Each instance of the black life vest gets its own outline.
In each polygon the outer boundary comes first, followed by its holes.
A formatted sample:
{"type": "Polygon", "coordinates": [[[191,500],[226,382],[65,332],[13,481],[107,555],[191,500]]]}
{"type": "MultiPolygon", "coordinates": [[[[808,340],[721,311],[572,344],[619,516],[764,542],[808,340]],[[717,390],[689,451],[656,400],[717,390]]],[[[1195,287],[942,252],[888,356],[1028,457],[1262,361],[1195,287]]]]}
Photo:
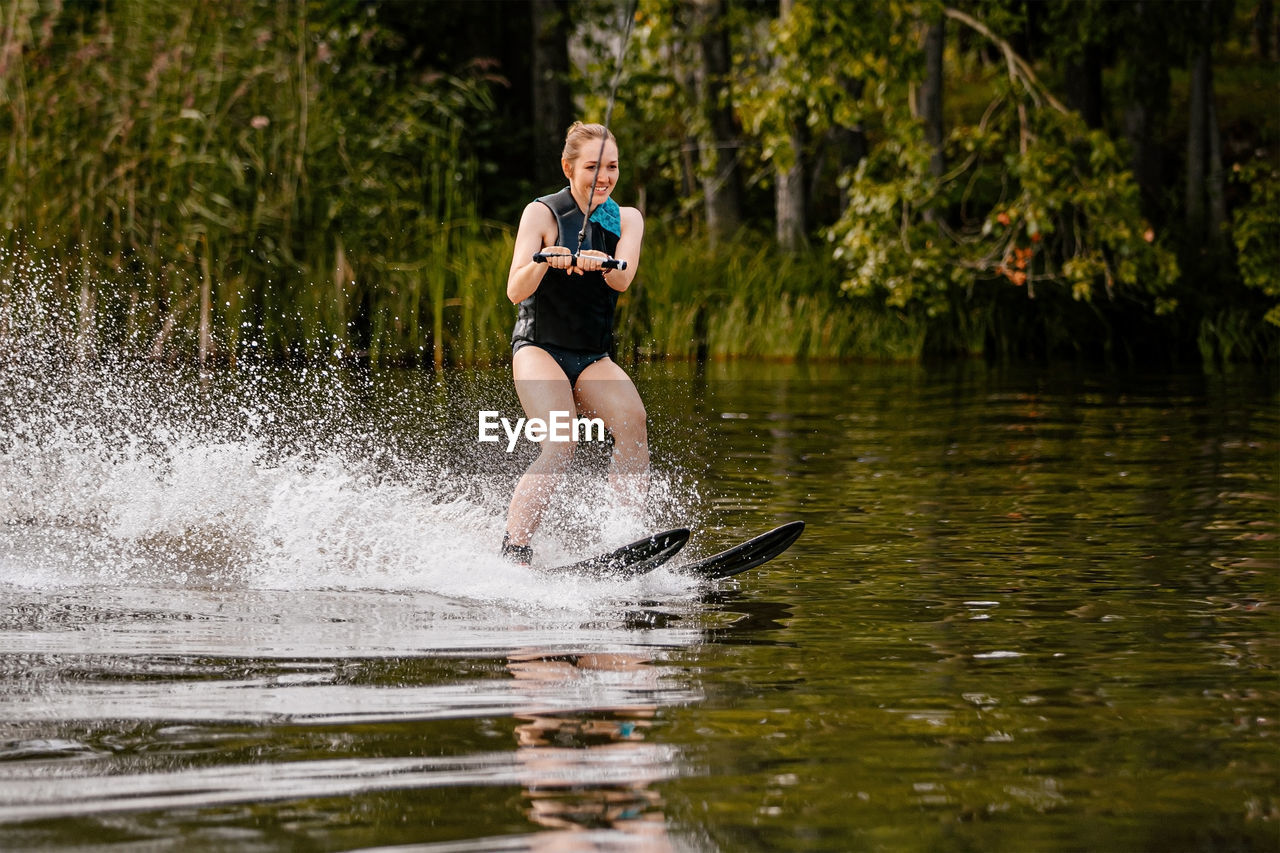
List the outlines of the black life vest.
{"type": "MultiPolygon", "coordinates": [[[[613,322],[618,293],[605,282],[603,274],[598,271],[571,275],[566,271],[549,267],[536,291],[519,304],[517,320],[512,335],[513,346],[521,341],[537,344],[545,344],[579,352],[609,353],[613,346],[613,322]]],[[[567,187],[557,193],[538,198],[555,216],[559,232],[557,245],[572,249],[577,246],[584,215],[567,187]]],[[[614,257],[619,238],[597,222],[590,222],[581,250],[595,249],[614,257]]]]}

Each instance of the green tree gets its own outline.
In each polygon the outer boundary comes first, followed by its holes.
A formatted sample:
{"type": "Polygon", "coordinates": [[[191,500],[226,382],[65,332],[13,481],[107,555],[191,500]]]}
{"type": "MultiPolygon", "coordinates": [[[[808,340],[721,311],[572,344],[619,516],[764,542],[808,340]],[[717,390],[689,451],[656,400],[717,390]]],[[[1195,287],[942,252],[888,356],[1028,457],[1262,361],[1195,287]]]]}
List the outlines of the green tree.
{"type": "Polygon", "coordinates": [[[880,117],[883,133],[849,181],[849,210],[829,231],[836,257],[849,272],[844,286],[850,293],[877,294],[901,309],[916,306],[933,316],[992,298],[981,293],[999,287],[1023,288],[1029,297],[1053,287],[1083,303],[1099,297],[1137,299],[1158,312],[1174,307],[1166,294],[1178,271],[1172,255],[1157,244],[1154,232],[1140,214],[1137,188],[1115,144],[1101,131],[1091,130],[1043,85],[1029,64],[979,19],[949,7],[945,16],[982,37],[1004,60],[1005,74],[991,80],[992,96],[976,123],[956,124],[947,135],[947,173],[935,175],[936,149],[928,143],[922,124],[905,108],[906,86],[883,98],[880,117]]]}
{"type": "MultiPolygon", "coordinates": [[[[915,52],[903,49],[908,41],[896,26],[907,17],[907,3],[896,1],[872,4],[826,4],[797,0],[780,6],[782,13],[770,24],[767,37],[743,39],[739,89],[736,101],[745,131],[759,151],[760,158],[786,187],[775,191],[779,245],[794,249],[794,222],[810,218],[800,216],[797,207],[818,207],[824,187],[834,187],[839,172],[858,163],[865,152],[867,123],[877,116],[876,101],[885,95],[892,69],[900,62],[918,62],[915,52]],[[807,168],[802,180],[795,174],[796,168],[807,168]]],[[[843,209],[845,200],[840,196],[835,209],[843,209]]]]}
{"type": "Polygon", "coordinates": [[[1236,208],[1232,225],[1234,244],[1238,253],[1240,272],[1245,285],[1259,292],[1272,302],[1265,315],[1265,321],[1274,326],[1280,326],[1280,169],[1263,161],[1256,161],[1248,165],[1236,167],[1236,180],[1249,191],[1249,199],[1236,208]]]}

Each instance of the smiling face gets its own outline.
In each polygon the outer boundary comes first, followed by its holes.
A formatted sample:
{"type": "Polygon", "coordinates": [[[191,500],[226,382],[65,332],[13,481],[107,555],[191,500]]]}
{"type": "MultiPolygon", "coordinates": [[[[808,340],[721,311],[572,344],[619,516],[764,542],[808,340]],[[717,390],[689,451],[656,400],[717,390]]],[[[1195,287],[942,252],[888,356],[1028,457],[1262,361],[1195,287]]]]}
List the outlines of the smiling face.
{"type": "Polygon", "coordinates": [[[610,195],[617,182],[619,171],[619,161],[617,143],[612,139],[606,140],[601,158],[600,136],[584,141],[580,147],[576,158],[562,160],[563,173],[568,178],[573,196],[583,210],[587,211],[602,204],[610,195]],[[599,171],[596,175],[597,160],[599,160],[599,171]]]}

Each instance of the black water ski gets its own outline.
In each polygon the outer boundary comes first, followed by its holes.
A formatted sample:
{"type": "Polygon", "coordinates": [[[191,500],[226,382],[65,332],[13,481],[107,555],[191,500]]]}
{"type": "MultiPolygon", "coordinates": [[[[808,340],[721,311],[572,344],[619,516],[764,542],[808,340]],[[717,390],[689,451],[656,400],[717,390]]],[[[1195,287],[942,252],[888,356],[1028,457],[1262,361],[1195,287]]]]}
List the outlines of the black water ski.
{"type": "Polygon", "coordinates": [[[722,552],[692,563],[677,567],[676,571],[696,575],[710,579],[726,578],[756,567],[782,554],[800,536],[805,526],[804,521],[793,521],[722,552]]]}
{"type": "Polygon", "coordinates": [[[545,572],[579,574],[598,577],[634,578],[652,571],[676,554],[688,540],[690,533],[689,529],[679,528],[652,535],[610,552],[569,565],[544,568],[545,572]]]}

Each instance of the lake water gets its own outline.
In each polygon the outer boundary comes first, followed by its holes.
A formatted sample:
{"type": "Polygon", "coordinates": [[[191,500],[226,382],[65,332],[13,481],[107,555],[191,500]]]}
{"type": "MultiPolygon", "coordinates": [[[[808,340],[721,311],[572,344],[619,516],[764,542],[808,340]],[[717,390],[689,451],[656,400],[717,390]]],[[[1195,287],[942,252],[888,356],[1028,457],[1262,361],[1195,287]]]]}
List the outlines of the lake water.
{"type": "Polygon", "coordinates": [[[535,542],[540,560],[555,563],[619,544],[649,529],[691,525],[690,556],[704,555],[793,518],[808,530],[785,556],[736,580],[708,587],[667,568],[634,582],[553,578],[508,566],[495,556],[511,486],[530,453],[475,441],[478,407],[518,414],[505,371],[458,371],[442,382],[420,372],[250,369],[199,376],[133,363],[80,368],[47,357],[11,356],[0,374],[0,848],[101,850],[728,851],[1268,850],[1280,841],[1277,650],[1280,418],[1275,377],[1248,372],[1221,376],[1001,370],[974,363],[944,366],[641,365],[635,372],[650,415],[655,474],[647,514],[634,518],[600,498],[605,451],[587,446],[535,542]]]}

